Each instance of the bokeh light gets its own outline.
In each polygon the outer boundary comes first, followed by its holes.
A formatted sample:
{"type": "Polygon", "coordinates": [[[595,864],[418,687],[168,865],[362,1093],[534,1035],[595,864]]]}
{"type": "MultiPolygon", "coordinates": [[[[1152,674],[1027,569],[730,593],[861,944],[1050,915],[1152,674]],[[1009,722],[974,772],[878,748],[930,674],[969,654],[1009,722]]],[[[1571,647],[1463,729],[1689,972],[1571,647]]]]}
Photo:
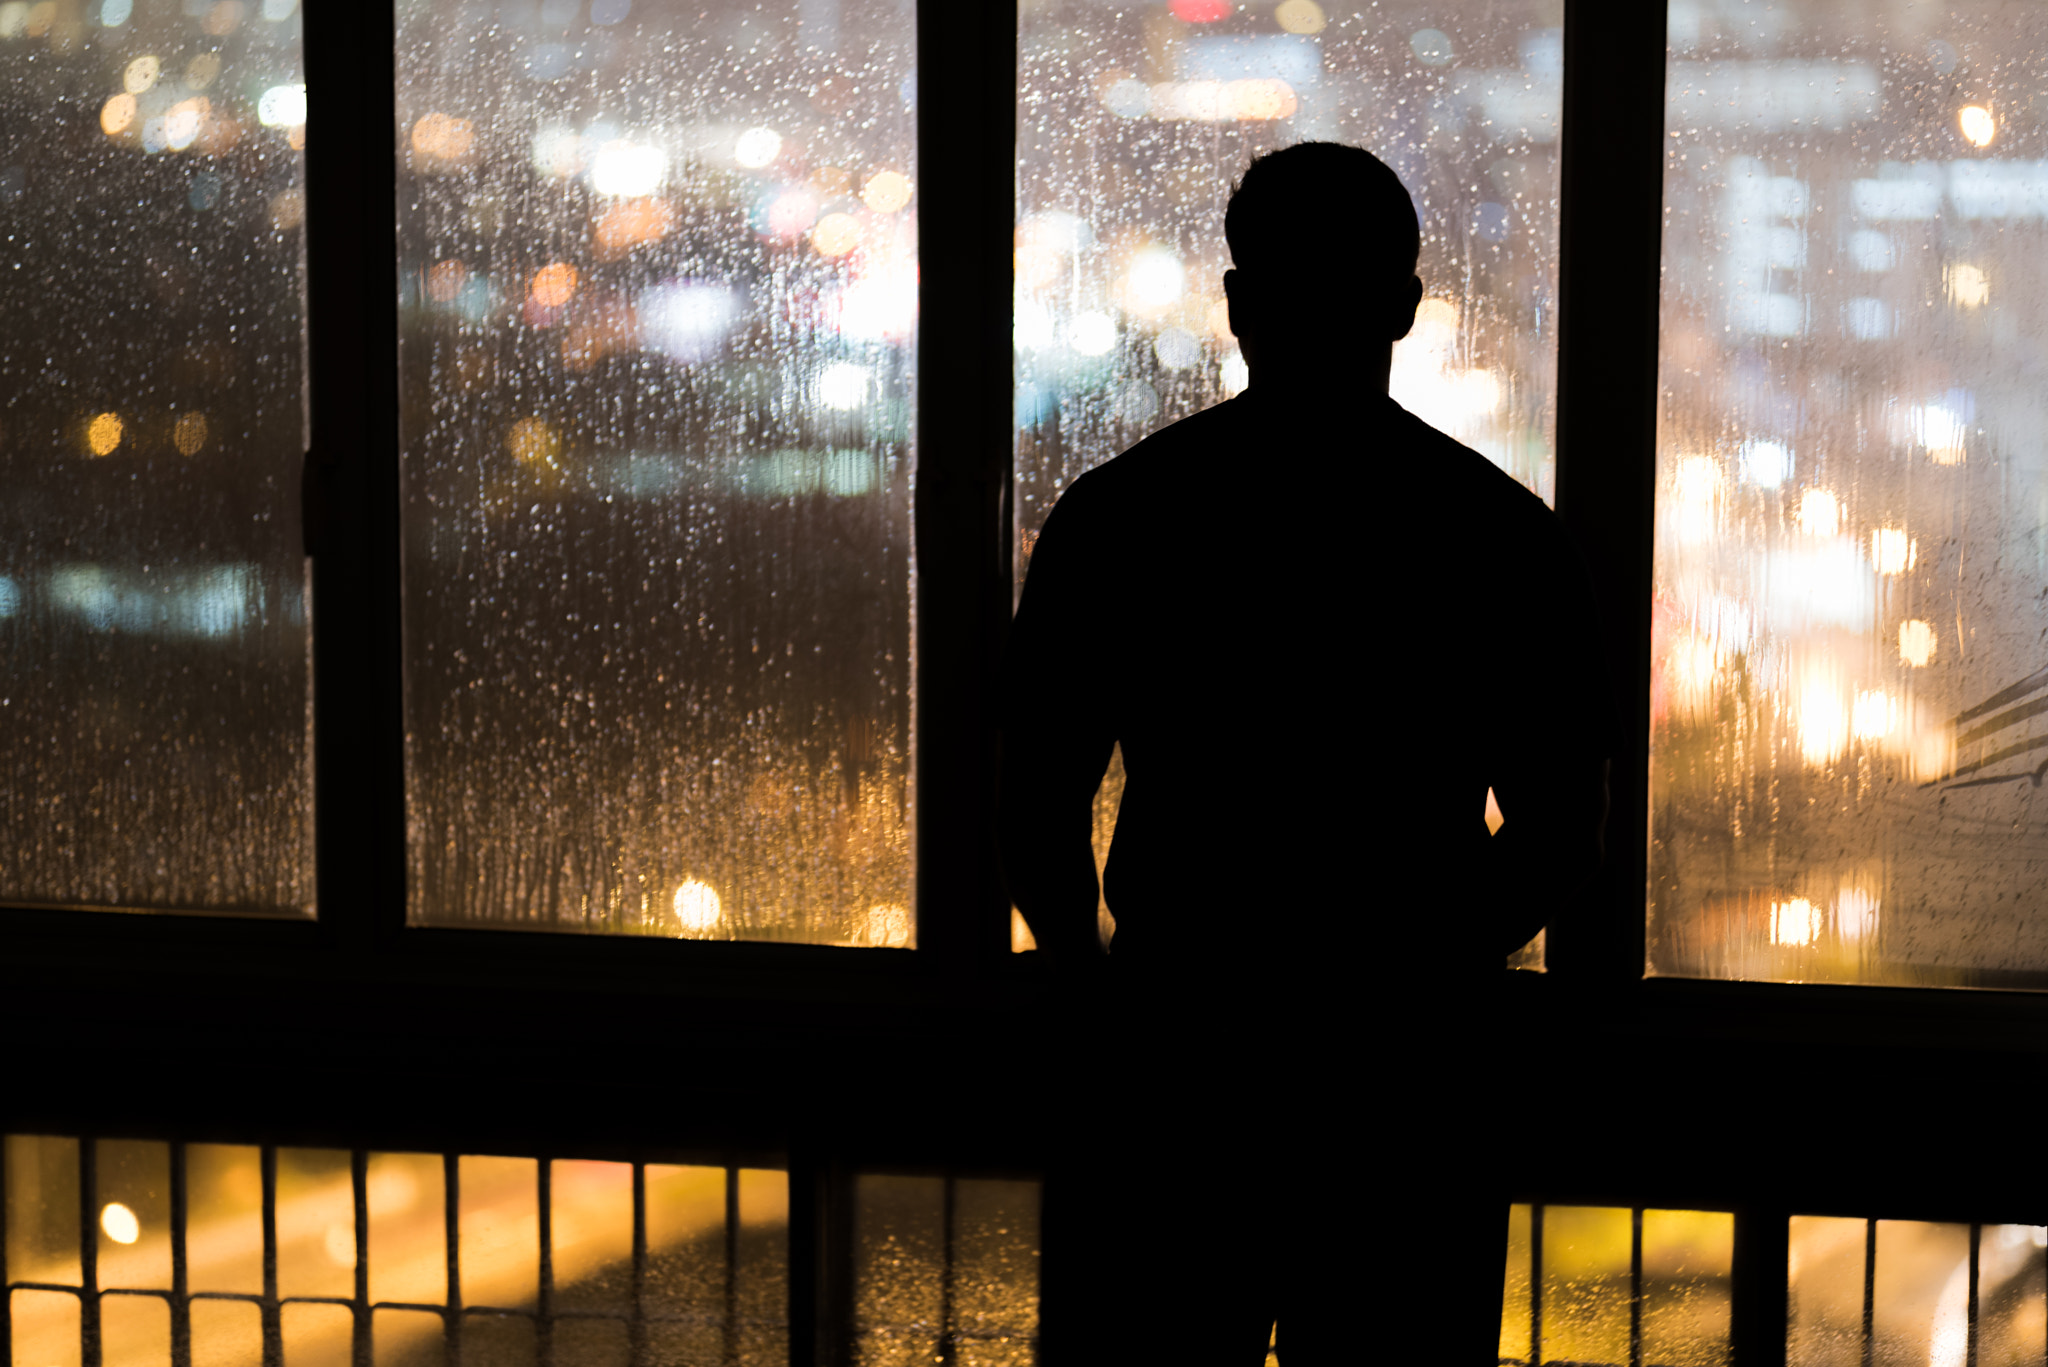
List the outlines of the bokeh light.
{"type": "Polygon", "coordinates": [[[202,52],[191,59],[186,68],[184,82],[187,88],[196,91],[206,89],[217,77],[221,68],[220,58],[212,52],[202,52]]]}
{"type": "Polygon", "coordinates": [[[858,222],[852,215],[842,212],[831,212],[820,218],[811,233],[812,245],[819,254],[828,258],[837,258],[851,251],[858,245],[861,234],[858,222]]]}
{"type": "Polygon", "coordinates": [[[1286,32],[1305,35],[1310,35],[1320,32],[1326,25],[1326,18],[1320,6],[1313,0],[1284,0],[1275,10],[1276,23],[1286,32]]]}
{"type": "Polygon", "coordinates": [[[296,128],[305,124],[307,111],[306,90],[304,84],[285,84],[266,89],[258,99],[258,118],[262,124],[269,127],[296,128]]]}
{"type": "Polygon", "coordinates": [[[110,1240],[123,1245],[133,1244],[138,1241],[140,1233],[139,1219],[130,1207],[120,1202],[111,1202],[104,1207],[100,1219],[100,1227],[110,1240]]]}
{"type": "Polygon", "coordinates": [[[1832,536],[1838,531],[1841,519],[1840,502],[1833,492],[1822,488],[1813,488],[1803,492],[1798,507],[1797,520],[1800,530],[1808,535],[1832,536]]]}
{"type": "Polygon", "coordinates": [[[1213,23],[1229,17],[1236,7],[1227,0],[1171,0],[1169,8],[1174,17],[1186,22],[1200,24],[1213,23]]]}
{"type": "Polygon", "coordinates": [[[752,127],[740,134],[735,145],[734,158],[738,165],[751,169],[759,169],[772,163],[780,153],[782,146],[782,137],[773,130],[765,127],[752,127]]]}
{"type": "Polygon", "coordinates": [[[449,303],[454,301],[471,275],[466,263],[460,260],[450,259],[436,263],[427,272],[426,289],[429,297],[436,302],[449,303]]]}
{"type": "Polygon", "coordinates": [[[1104,313],[1091,311],[1078,314],[1071,322],[1068,339],[1073,350],[1084,356],[1100,356],[1109,352],[1117,343],[1117,328],[1115,322],[1104,313]]]}
{"type": "Polygon", "coordinates": [[[674,213],[665,201],[650,197],[643,197],[620,202],[610,207],[598,220],[594,230],[594,238],[600,255],[608,259],[615,258],[636,246],[659,240],[670,232],[674,223],[674,213]]]}
{"type": "Polygon", "coordinates": [[[560,434],[544,419],[538,416],[529,416],[514,423],[507,429],[506,449],[520,464],[534,468],[557,468],[562,446],[560,434]]]}
{"type": "Polygon", "coordinates": [[[126,130],[133,124],[137,110],[137,101],[133,95],[122,93],[108,99],[102,109],[100,119],[102,130],[109,135],[116,135],[126,130]]]}
{"type": "Polygon", "coordinates": [[[849,362],[836,362],[826,367],[820,376],[818,389],[820,401],[828,408],[841,411],[855,410],[864,406],[868,401],[872,384],[872,375],[868,368],[849,362]]]}
{"type": "Polygon", "coordinates": [[[536,271],[530,281],[529,296],[534,304],[545,309],[557,309],[568,303],[575,293],[578,285],[578,273],[572,265],[562,262],[553,262],[536,271]]]}
{"type": "Polygon", "coordinates": [[[1933,659],[1936,651],[1936,633],[1929,622],[1919,619],[1909,619],[1901,624],[1899,635],[1899,653],[1902,662],[1911,667],[1924,667],[1933,659]]]}
{"type": "Polygon", "coordinates": [[[1995,139],[1998,131],[1994,117],[1986,107],[1968,104],[1958,111],[1958,123],[1964,138],[1977,148],[1987,148],[1995,139]]]}
{"type": "Polygon", "coordinates": [[[1807,898],[1792,898],[1772,903],[1770,910],[1770,938],[1773,944],[1789,946],[1811,946],[1819,936],[1823,913],[1807,898]]]}
{"type": "Polygon", "coordinates": [[[208,436],[208,422],[203,413],[191,412],[179,416],[173,427],[173,444],[179,453],[188,457],[196,455],[205,447],[208,436]]]}
{"type": "Polygon", "coordinates": [[[624,197],[643,197],[653,193],[661,186],[666,174],[667,158],[659,147],[622,140],[612,140],[601,145],[591,163],[589,184],[600,194],[624,197]]]}
{"type": "Polygon", "coordinates": [[[1946,289],[1949,297],[1959,308],[1970,309],[1982,307],[1989,300],[1989,281],[1987,273],[1980,267],[1967,263],[1952,263],[1944,271],[1946,289]]]}
{"type": "Polygon", "coordinates": [[[456,118],[441,112],[431,112],[415,122],[411,135],[411,143],[415,152],[422,156],[438,160],[453,161],[467,156],[474,144],[474,128],[470,121],[456,118]]]}
{"type": "Polygon", "coordinates": [[[871,210],[877,213],[893,213],[903,208],[911,199],[912,185],[908,178],[895,171],[882,171],[871,177],[862,188],[861,201],[871,210]]]}
{"type": "Polygon", "coordinates": [[[104,456],[110,454],[120,445],[124,432],[124,425],[119,416],[112,412],[102,412],[92,417],[87,425],[86,432],[87,449],[95,456],[104,456]]]}
{"type": "Polygon", "coordinates": [[[1898,575],[1911,570],[1917,564],[1917,543],[1902,528],[1884,527],[1872,531],[1872,559],[1881,575],[1898,575]]]}
{"type": "Polygon", "coordinates": [[[132,59],[125,67],[123,75],[123,89],[127,94],[138,95],[146,92],[154,86],[161,72],[160,58],[146,54],[132,59]]]}
{"type": "Polygon", "coordinates": [[[695,879],[689,879],[678,885],[671,904],[683,938],[700,938],[710,936],[718,930],[722,917],[722,902],[717,890],[708,883],[695,879]]]}

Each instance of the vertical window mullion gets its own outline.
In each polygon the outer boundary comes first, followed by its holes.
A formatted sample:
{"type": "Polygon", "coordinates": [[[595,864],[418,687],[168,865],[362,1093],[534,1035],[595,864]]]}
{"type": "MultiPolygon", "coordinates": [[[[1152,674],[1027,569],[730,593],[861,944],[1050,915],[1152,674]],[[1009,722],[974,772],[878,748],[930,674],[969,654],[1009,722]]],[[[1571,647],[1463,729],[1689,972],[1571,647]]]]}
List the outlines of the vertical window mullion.
{"type": "Polygon", "coordinates": [[[1604,874],[1594,892],[1551,928],[1547,942],[1547,966],[1572,978],[1622,983],[1643,975],[1648,755],[1648,676],[1660,271],[1666,28],[1663,0],[1566,0],[1560,199],[1560,269],[1556,508],[1584,550],[1603,609],[1610,646],[1607,684],[1618,712],[1604,874]]]}
{"type": "Polygon", "coordinates": [[[1011,437],[1011,245],[1014,216],[1016,6],[922,4],[918,5],[918,153],[921,183],[945,189],[929,201],[920,242],[920,310],[917,373],[916,575],[918,726],[917,874],[920,947],[935,958],[956,963],[1000,956],[1007,949],[1007,917],[993,853],[993,786],[998,667],[1009,615],[1011,567],[1006,511],[1011,437]]]}
{"type": "Polygon", "coordinates": [[[306,248],[310,435],[305,497],[312,579],[316,854],[319,917],[338,941],[359,946],[404,924],[404,854],[397,487],[397,293],[395,281],[396,145],[390,121],[395,92],[395,60],[389,14],[316,1],[305,6],[305,55],[308,91],[306,248]]]}

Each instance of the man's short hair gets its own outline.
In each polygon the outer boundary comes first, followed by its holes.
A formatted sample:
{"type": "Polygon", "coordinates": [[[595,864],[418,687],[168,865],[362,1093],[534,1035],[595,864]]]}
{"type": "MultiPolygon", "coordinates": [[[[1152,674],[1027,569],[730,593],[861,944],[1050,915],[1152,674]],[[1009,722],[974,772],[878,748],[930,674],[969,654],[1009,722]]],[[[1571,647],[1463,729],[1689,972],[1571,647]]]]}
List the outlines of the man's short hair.
{"type": "Polygon", "coordinates": [[[1225,237],[1236,267],[1254,271],[1300,265],[1329,270],[1338,254],[1348,265],[1387,280],[1404,280],[1413,275],[1419,255],[1419,227],[1412,199],[1392,169],[1365,149],[1329,142],[1304,142],[1254,158],[1234,189],[1225,213],[1225,237]]]}

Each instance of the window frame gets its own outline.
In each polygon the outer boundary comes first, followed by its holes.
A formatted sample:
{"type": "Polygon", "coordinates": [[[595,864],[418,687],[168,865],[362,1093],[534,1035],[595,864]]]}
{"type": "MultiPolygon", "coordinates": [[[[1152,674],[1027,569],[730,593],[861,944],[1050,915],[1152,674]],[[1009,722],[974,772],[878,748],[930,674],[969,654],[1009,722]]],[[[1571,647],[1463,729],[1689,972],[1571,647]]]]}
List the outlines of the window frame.
{"type": "MultiPolygon", "coordinates": [[[[843,1362],[841,1256],[848,1174],[865,1164],[1031,1169],[1061,1121],[1057,1100],[1029,1094],[1033,1057],[1059,1050],[1060,985],[1035,955],[1013,955],[992,830],[999,665],[1012,602],[1010,243],[1015,133],[1016,7],[919,5],[919,171],[929,213],[981,228],[923,235],[920,338],[916,399],[917,951],[635,939],[406,926],[398,472],[398,310],[389,257],[356,249],[396,231],[398,132],[315,95],[306,154],[311,427],[306,514],[313,537],[317,921],[0,909],[0,1025],[11,1043],[7,1125],[63,1132],[573,1154],[702,1150],[786,1154],[792,1166],[792,1364],[843,1362]],[[692,1039],[685,1097],[677,1068],[618,1048],[646,1038],[692,1039]]],[[[1635,0],[1564,0],[1556,506],[1589,557],[1613,645],[1605,669],[1623,719],[1602,879],[1549,929],[1547,972],[1502,974],[1495,1006],[1537,1045],[1513,1107],[1518,1199],[1736,1210],[1736,1347],[1744,1365],[1783,1363],[1784,1220],[1793,1210],[2041,1223],[2040,1201],[1997,1164],[1903,1164],[1874,1145],[1845,1145],[1825,1172],[1779,1162],[1781,1152],[1838,1134],[1845,1096],[1871,1114],[1909,1078],[1964,1098],[1997,1098],[2048,1052],[2048,994],[1657,979],[1644,976],[1650,641],[1666,5],[1635,0]],[[1603,1084],[1616,1117],[1641,1115],[1658,1078],[1676,1076],[1695,1103],[1679,1132],[1592,1145],[1573,1121],[1603,1084]],[[1558,1050],[1588,1060],[1585,1105],[1548,1104],[1535,1079],[1558,1050]]],[[[376,109],[396,101],[391,30],[325,0],[304,0],[306,83],[376,109]]],[[[1941,1154],[1962,1137],[1943,1106],[1886,1118],[1892,1148],[1941,1154]]]]}

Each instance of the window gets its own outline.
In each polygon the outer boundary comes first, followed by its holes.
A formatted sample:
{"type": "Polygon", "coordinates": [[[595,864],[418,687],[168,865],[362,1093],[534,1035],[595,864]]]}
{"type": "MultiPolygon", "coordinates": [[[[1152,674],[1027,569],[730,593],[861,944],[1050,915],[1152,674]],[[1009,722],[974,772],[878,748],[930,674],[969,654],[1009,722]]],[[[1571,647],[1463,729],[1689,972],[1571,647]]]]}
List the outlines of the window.
{"type": "MultiPolygon", "coordinates": [[[[1664,1212],[1727,1217],[1726,1327],[1669,1349],[1772,1363],[1859,1314],[1857,1352],[1890,1332],[1805,1221],[1878,1218],[1875,1262],[1951,1277],[1976,1236],[1977,1300],[1932,1285],[1924,1323],[1976,1306],[1981,1361],[2001,1360],[2005,1227],[2035,1228],[2022,1177],[2044,1002],[1933,986],[2036,987],[2032,802],[2038,693],[2040,463],[2030,454],[2035,138],[2029,16],[1964,5],[1502,3],[895,7],[813,0],[711,13],[647,0],[407,0],[386,27],[324,0],[8,0],[0,6],[0,225],[15,251],[0,338],[0,754],[0,993],[10,1132],[131,1146],[173,1175],[224,1150],[370,1159],[500,1157],[541,1178],[574,1163],[787,1173],[788,1361],[837,1367],[899,1351],[1019,1361],[1028,1318],[972,1286],[1037,1287],[1024,1216],[1058,1113],[1035,1081],[1054,989],[1034,955],[1012,953],[990,833],[997,661],[1031,530],[1063,483],[1145,429],[1229,392],[1231,344],[1213,321],[1218,196],[1244,153],[1311,129],[1382,141],[1409,164],[1428,220],[1432,307],[1402,358],[1403,391],[1550,498],[1583,543],[1608,610],[1621,729],[1607,875],[1549,928],[1538,973],[1504,974],[1496,1132],[1523,1205],[1600,1227],[1588,1330],[1503,1347],[1508,1356],[1658,1354],[1664,1212]],[[1643,1266],[1625,1292],[1609,1257],[1641,1209],[1643,1266]],[[893,1299],[867,1300],[882,1255],[919,1269],[893,1299]],[[1644,1338],[1615,1339],[1613,1309],[1641,1291],[1644,1338]]],[[[276,1310],[284,1357],[344,1310],[419,1315],[447,1322],[452,1303],[357,1287],[276,1310]]],[[[178,1340],[177,1291],[113,1301],[151,1345],[178,1340]]],[[[1045,1361],[1056,1358],[1061,1226],[1045,1226],[1045,1361]]],[[[1579,1282],[1523,1278],[1554,1327],[1579,1282]]],[[[1332,1181],[1394,1180],[1347,1153],[1314,1160],[1332,1181]]],[[[14,1319],[85,1302],[56,1277],[14,1319]]]]}

